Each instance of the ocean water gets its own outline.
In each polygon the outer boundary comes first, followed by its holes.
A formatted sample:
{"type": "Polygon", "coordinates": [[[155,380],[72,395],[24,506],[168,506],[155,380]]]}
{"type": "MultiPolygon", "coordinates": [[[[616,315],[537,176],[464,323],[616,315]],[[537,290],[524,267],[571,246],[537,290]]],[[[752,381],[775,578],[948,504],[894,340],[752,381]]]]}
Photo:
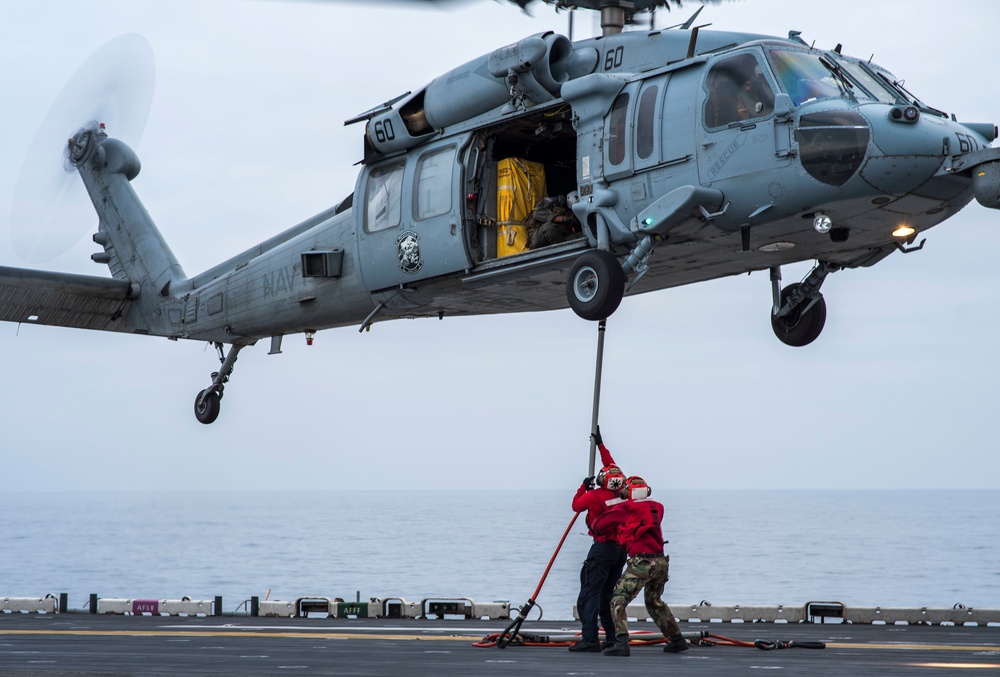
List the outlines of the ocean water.
{"type": "MultiPolygon", "coordinates": [[[[470,598],[480,602],[510,600],[516,609],[530,598],[572,517],[570,491],[411,491],[379,493],[346,492],[204,493],[0,493],[0,597],[34,597],[67,592],[71,608],[84,608],[91,592],[105,598],[208,599],[222,595],[224,612],[233,611],[252,596],[280,601],[312,596],[354,598],[470,598]]],[[[669,604],[804,604],[810,601],[839,601],[851,606],[903,606],[1000,608],[1000,491],[676,491],[654,496],[666,506],[664,529],[672,566],[664,597],[669,604]]],[[[579,582],[579,570],[590,544],[582,517],[573,525],[536,600],[545,620],[571,620],[579,582]]]]}

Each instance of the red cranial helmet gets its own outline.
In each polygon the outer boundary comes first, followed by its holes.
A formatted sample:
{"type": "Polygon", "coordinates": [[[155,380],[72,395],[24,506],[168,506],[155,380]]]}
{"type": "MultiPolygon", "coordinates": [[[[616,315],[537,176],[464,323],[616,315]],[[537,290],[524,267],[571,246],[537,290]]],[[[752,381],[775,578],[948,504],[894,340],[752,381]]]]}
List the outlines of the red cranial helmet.
{"type": "Polygon", "coordinates": [[[609,489],[613,491],[619,491],[625,484],[626,477],[620,468],[616,465],[609,465],[602,468],[598,474],[596,480],[598,486],[609,489]]]}
{"type": "Polygon", "coordinates": [[[651,495],[651,489],[644,479],[638,476],[632,476],[627,478],[624,484],[623,497],[630,500],[641,500],[647,498],[651,495]]]}

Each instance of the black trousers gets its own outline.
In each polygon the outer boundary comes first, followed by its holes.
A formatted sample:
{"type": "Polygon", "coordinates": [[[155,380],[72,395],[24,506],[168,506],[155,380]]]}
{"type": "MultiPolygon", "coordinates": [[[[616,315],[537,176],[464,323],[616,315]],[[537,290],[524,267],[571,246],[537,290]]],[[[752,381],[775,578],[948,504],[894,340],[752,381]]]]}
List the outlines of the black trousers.
{"type": "Polygon", "coordinates": [[[595,541],[590,550],[581,570],[581,587],[577,602],[577,609],[582,625],[582,642],[599,642],[598,627],[598,619],[605,632],[605,638],[612,641],[615,636],[615,627],[610,605],[614,588],[622,572],[627,556],[624,548],[612,541],[599,542],[595,541]]]}

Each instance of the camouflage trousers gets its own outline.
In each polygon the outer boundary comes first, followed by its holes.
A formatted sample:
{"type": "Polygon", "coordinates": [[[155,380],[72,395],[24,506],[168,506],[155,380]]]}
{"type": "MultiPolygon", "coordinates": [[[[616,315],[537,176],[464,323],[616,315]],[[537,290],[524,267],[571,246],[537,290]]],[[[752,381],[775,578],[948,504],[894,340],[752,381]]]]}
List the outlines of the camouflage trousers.
{"type": "Polygon", "coordinates": [[[661,598],[665,584],[668,580],[669,557],[665,555],[651,558],[643,557],[632,557],[627,560],[626,569],[614,588],[611,605],[616,635],[628,634],[626,607],[638,595],[640,588],[644,590],[645,607],[657,626],[666,637],[678,635],[681,631],[669,607],[661,598]]]}

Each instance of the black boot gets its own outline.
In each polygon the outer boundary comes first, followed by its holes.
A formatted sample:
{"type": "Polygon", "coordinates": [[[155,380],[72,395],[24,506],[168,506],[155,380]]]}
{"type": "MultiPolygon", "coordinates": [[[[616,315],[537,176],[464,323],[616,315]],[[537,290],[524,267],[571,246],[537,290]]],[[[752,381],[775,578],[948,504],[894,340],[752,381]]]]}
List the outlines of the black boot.
{"type": "Polygon", "coordinates": [[[597,641],[589,642],[581,640],[569,646],[568,649],[571,652],[600,652],[602,649],[601,644],[597,641]]]}
{"type": "Polygon", "coordinates": [[[663,651],[666,653],[677,653],[685,651],[689,649],[689,645],[682,635],[676,635],[668,638],[670,642],[663,647],[663,651]]]}
{"type": "Polygon", "coordinates": [[[627,633],[617,635],[615,644],[603,651],[605,656],[630,656],[629,636],[627,633]]]}

